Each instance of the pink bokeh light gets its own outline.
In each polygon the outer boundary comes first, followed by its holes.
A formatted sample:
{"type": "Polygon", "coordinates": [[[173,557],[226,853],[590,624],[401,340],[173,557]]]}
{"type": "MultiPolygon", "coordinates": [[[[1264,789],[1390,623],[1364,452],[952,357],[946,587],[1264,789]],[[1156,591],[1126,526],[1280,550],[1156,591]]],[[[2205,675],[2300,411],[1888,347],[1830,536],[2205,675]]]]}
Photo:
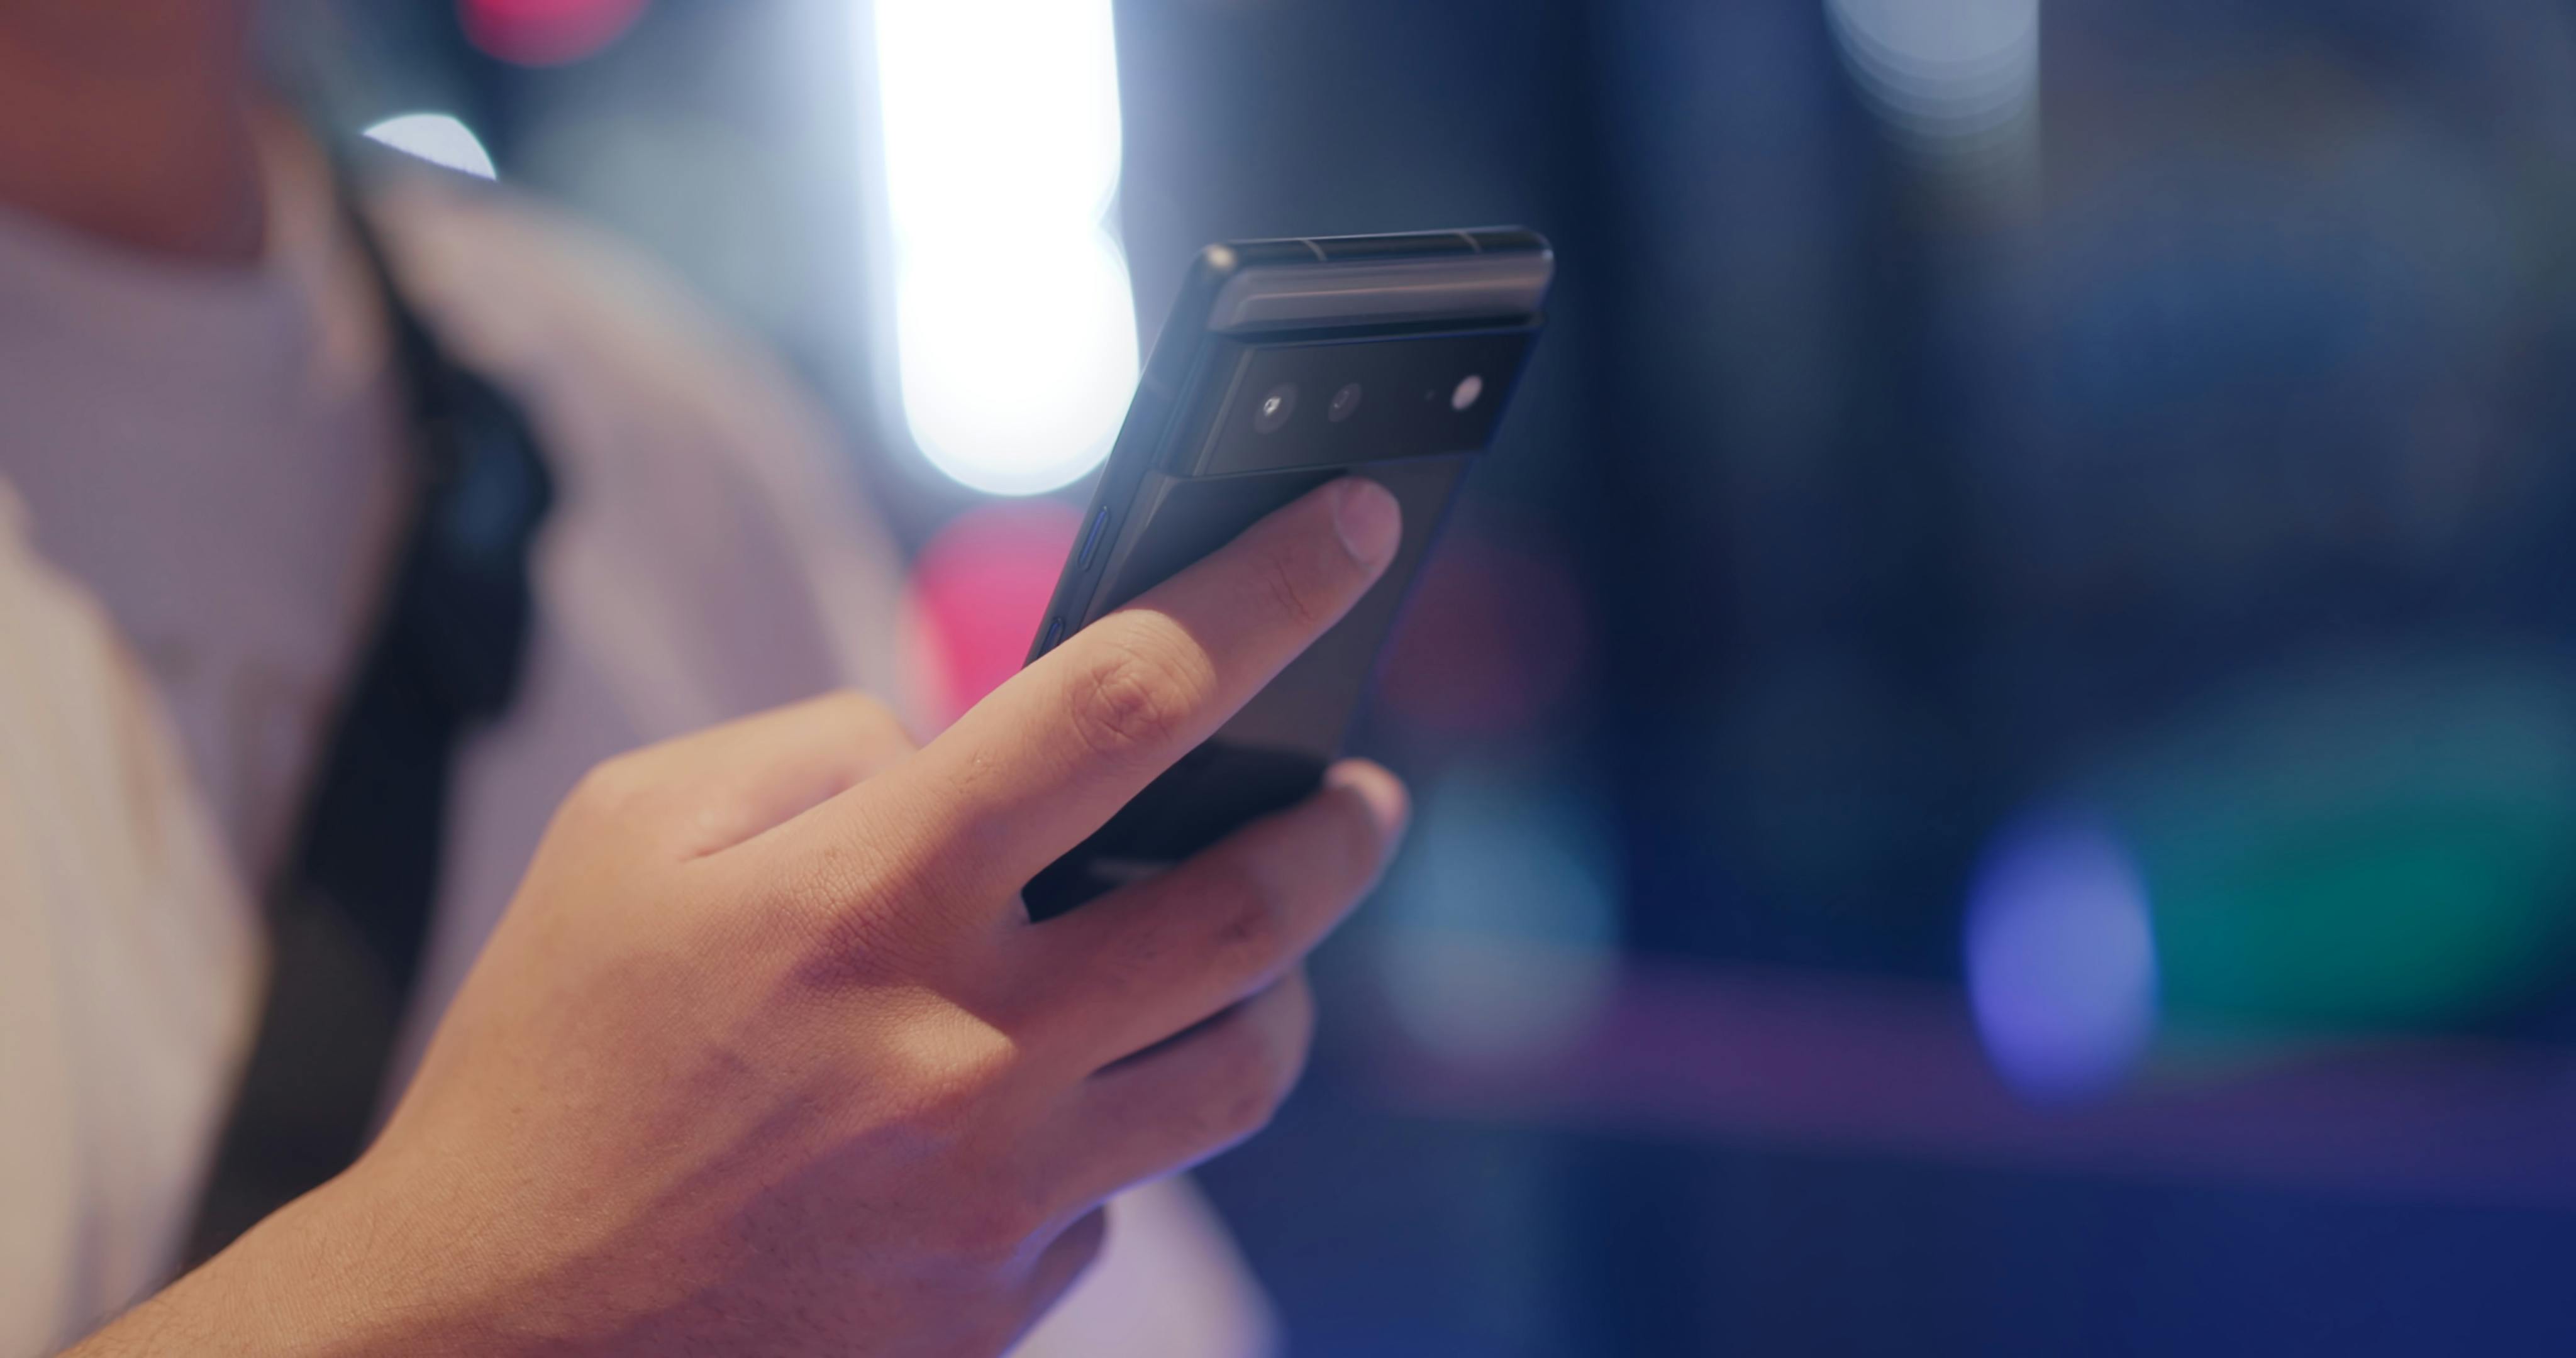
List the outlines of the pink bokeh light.
{"type": "Polygon", "coordinates": [[[1081,515],[1067,504],[1042,500],[988,503],[966,511],[943,527],[917,556],[905,591],[916,687],[937,726],[944,727],[1021,668],[1073,540],[1081,515]]]}
{"type": "Polygon", "coordinates": [[[649,0],[459,0],[459,16],[467,39],[480,50],[500,60],[531,66],[561,65],[591,56],[630,28],[641,15],[649,0]]]}
{"type": "Polygon", "coordinates": [[[1590,626],[1580,588],[1554,555],[1462,532],[1451,536],[1432,557],[1392,643],[1381,677],[1379,702],[1385,713],[1423,732],[1456,737],[1490,737],[1527,731],[1552,714],[1578,684],[1589,662],[1590,626]]]}

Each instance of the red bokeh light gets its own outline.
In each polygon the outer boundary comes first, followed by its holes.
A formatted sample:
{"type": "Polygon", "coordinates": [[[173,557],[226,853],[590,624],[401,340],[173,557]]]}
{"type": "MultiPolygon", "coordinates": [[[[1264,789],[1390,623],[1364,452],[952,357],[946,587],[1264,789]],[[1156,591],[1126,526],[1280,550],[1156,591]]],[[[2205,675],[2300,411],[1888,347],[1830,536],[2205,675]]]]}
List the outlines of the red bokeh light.
{"type": "Polygon", "coordinates": [[[906,590],[911,651],[920,669],[916,682],[933,720],[942,728],[1021,668],[1080,522],[1079,511],[1055,501],[1008,501],[982,505],[956,517],[933,537],[916,559],[906,590]]]}
{"type": "Polygon", "coordinates": [[[649,0],[459,0],[460,19],[467,39],[480,50],[496,58],[518,64],[535,66],[564,64],[590,56],[633,26],[649,0]]]}
{"type": "Polygon", "coordinates": [[[1589,660],[1590,630],[1580,588],[1554,557],[1492,540],[1454,533],[1433,556],[1393,639],[1380,682],[1379,702],[1385,713],[1423,732],[1462,737],[1493,736],[1527,731],[1553,712],[1580,680],[1589,660]]]}

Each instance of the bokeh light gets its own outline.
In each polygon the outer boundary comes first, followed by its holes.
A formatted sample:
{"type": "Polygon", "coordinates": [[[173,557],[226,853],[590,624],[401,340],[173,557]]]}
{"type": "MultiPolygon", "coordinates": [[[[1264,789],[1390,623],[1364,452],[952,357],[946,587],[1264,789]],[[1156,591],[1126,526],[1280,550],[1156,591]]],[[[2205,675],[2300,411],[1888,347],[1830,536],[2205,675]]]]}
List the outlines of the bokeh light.
{"type": "Polygon", "coordinates": [[[2152,1042],[2158,1018],[2158,972],[2147,887],[2129,850],[2101,819],[2078,812],[2049,809],[2015,821],[1998,834],[1973,882],[1967,911],[1965,959],[1969,996],[1978,1031],[1994,1065],[2006,1080],[2025,1095],[2050,1101],[2096,1093],[2117,1083],[2152,1042]]]}
{"type": "Polygon", "coordinates": [[[2417,645],[2406,652],[2351,652],[2250,677],[2231,692],[2181,710],[2113,754],[2088,781],[2089,795],[2116,816],[2152,891],[2165,1028],[2198,1039],[2315,1039],[2476,1024],[2540,997],[2563,972],[2576,938],[2567,907],[2576,890],[2576,676],[2562,659],[2417,645]]]}
{"type": "Polygon", "coordinates": [[[1469,763],[1452,769],[1424,791],[1408,845],[1381,900],[1378,963],[1386,1000],[1405,1033],[1431,1052],[1467,1062],[1495,1062],[1557,1050],[1580,1034],[1610,997],[1616,981],[1622,889],[1611,839],[1589,802],[1572,790],[1575,781],[1543,771],[1469,763]]]}
{"type": "Polygon", "coordinates": [[[905,433],[934,468],[966,486],[996,494],[1034,494],[1069,484],[1099,464],[1116,433],[1138,373],[1137,332],[1125,258],[1109,222],[1121,174],[1121,114],[1109,0],[878,0],[872,25],[853,24],[852,45],[879,93],[883,208],[892,273],[894,395],[905,433]]]}
{"type": "Polygon", "coordinates": [[[1582,676],[1592,644],[1581,588],[1555,557],[1478,535],[1454,533],[1431,558],[1390,647],[1377,692],[1381,710],[1419,732],[1469,737],[1502,735],[1529,730],[1564,701],[1582,676]]]}
{"type": "Polygon", "coordinates": [[[645,9],[647,0],[459,0],[459,18],[467,39],[478,49],[500,60],[531,66],[560,65],[591,56],[630,28],[645,9]]]}
{"type": "Polygon", "coordinates": [[[450,114],[425,112],[390,117],[365,128],[364,137],[439,165],[487,180],[497,179],[496,165],[480,139],[462,122],[450,114]]]}
{"type": "Polygon", "coordinates": [[[1050,499],[983,504],[951,520],[920,552],[907,583],[906,612],[915,689],[932,708],[928,715],[943,727],[1021,668],[1081,518],[1075,509],[1050,499]]]}
{"type": "Polygon", "coordinates": [[[1827,11],[1839,47],[1858,87],[1900,136],[1938,155],[1974,150],[2035,116],[2039,97],[2040,0],[1828,0],[1827,11]]]}

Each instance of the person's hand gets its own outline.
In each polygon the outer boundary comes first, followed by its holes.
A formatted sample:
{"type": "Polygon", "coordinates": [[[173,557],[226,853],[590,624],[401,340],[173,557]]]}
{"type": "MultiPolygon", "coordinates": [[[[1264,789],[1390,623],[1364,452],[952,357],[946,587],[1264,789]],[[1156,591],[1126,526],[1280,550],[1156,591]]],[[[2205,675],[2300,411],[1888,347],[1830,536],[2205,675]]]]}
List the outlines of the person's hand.
{"type": "Polygon", "coordinates": [[[1215,556],[1070,640],[917,751],[885,710],[861,696],[830,697],[659,746],[604,764],[571,796],[383,1134],[351,1171],[272,1218],[156,1305],[218,1285],[259,1303],[272,1325],[240,1346],[284,1353],[321,1334],[339,1351],[992,1355],[1002,1350],[1068,1286],[1102,1243],[1104,1198],[1212,1155],[1264,1125],[1300,1071],[1312,1007],[1298,964],[1376,879],[1406,816],[1402,788],[1381,768],[1346,762],[1310,801],[1250,826],[1195,859],[1041,925],[1027,920],[1017,889],[1207,736],[1359,598],[1396,551],[1398,510],[1382,488],[1344,480],[1281,510],[1215,556]]]}

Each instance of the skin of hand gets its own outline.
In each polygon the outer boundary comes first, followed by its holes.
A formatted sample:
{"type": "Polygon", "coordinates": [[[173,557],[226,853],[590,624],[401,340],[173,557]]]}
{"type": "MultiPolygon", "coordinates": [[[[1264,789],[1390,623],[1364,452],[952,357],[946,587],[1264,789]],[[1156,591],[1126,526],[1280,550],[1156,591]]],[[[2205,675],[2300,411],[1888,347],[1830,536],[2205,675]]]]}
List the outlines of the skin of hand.
{"type": "Polygon", "coordinates": [[[1383,769],[1347,761],[1309,801],[1246,827],[1200,856],[1046,923],[1030,923],[1017,890],[1213,731],[1356,601],[1396,553],[1399,510],[1382,487],[1350,479],[1321,488],[1043,658],[918,750],[884,707],[856,694],[824,698],[620,757],[594,771],[560,809],[520,889],[382,1134],[351,1170],[283,1210],[76,1353],[999,1354],[1066,1290],[1103,1242],[1102,1202],[1120,1189],[1197,1163],[1264,1126],[1302,1070],[1313,1018],[1300,961],[1374,883],[1402,829],[1405,793],[1383,769]]]}

